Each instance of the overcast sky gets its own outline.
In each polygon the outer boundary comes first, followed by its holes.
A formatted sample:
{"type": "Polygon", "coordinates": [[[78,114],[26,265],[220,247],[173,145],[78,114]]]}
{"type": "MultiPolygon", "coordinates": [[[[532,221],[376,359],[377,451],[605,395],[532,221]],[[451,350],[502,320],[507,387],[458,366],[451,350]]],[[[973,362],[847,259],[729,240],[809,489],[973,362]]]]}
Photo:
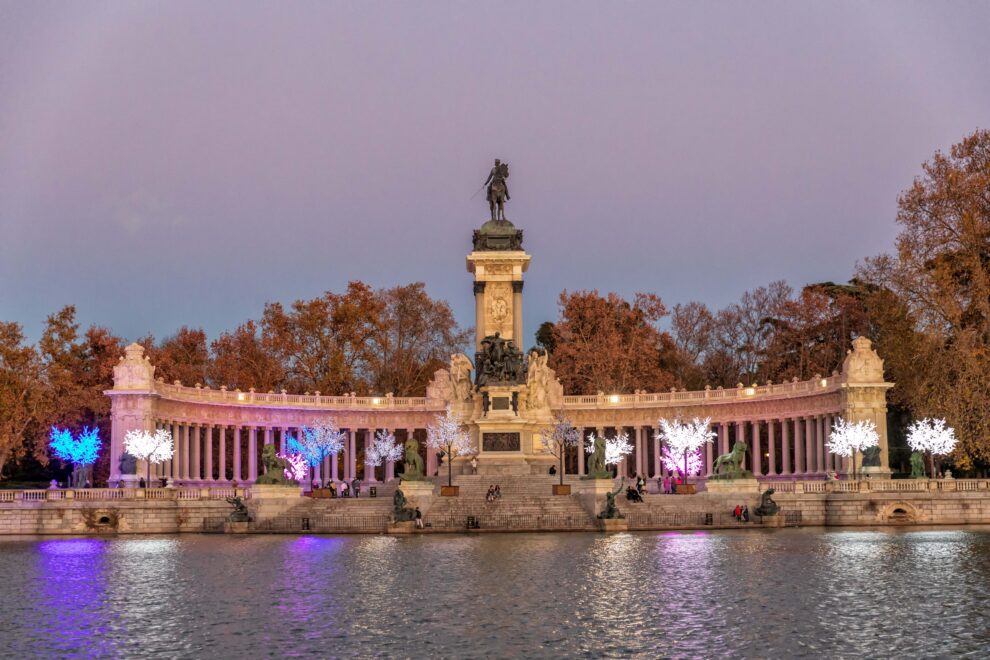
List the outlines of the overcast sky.
{"type": "Polygon", "coordinates": [[[935,151],[990,123],[990,4],[883,2],[683,3],[199,2],[0,2],[0,320],[18,320],[35,339],[47,314],[74,303],[82,325],[102,324],[131,340],[148,332],[164,337],[184,325],[205,328],[211,337],[261,313],[265,302],[309,298],[358,278],[378,287],[424,280],[431,295],[449,300],[462,325],[473,324],[473,298],[465,262],[472,232],[489,213],[479,189],[495,156],[511,163],[509,218],[526,232],[524,246],[533,257],[525,291],[526,335],[557,314],[556,297],[564,288],[656,292],[669,304],[698,300],[721,307],[751,288],[782,278],[795,285],[850,277],[857,260],[892,248],[896,199],[935,151]]]}

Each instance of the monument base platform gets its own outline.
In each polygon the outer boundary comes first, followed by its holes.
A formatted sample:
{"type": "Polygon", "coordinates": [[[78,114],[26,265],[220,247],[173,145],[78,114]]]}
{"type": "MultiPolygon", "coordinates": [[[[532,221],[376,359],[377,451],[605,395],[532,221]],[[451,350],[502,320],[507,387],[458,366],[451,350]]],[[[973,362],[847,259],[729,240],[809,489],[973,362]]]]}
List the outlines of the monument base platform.
{"type": "Polygon", "coordinates": [[[760,492],[759,483],[754,477],[749,479],[709,479],[706,483],[706,492],[714,494],[757,494],[760,492]]]}
{"type": "Polygon", "coordinates": [[[415,521],[404,521],[391,523],[387,526],[387,534],[392,535],[406,535],[415,533],[416,529],[415,525],[415,521]]]}
{"type": "Polygon", "coordinates": [[[622,518],[617,518],[613,519],[599,519],[598,521],[600,530],[607,533],[621,532],[628,531],[628,523],[626,519],[622,518]]]}

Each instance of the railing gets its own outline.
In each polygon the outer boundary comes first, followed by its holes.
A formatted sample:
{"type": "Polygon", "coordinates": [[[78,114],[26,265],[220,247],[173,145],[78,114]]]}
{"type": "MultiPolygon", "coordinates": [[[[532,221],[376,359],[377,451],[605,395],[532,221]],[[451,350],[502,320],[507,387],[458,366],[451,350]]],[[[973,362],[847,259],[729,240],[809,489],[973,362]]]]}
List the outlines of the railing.
{"type": "Polygon", "coordinates": [[[563,408],[612,407],[648,407],[660,404],[693,403],[708,401],[739,400],[749,400],[762,397],[818,394],[838,390],[844,381],[841,375],[833,375],[826,378],[820,378],[776,384],[756,385],[747,387],[706,389],[698,391],[675,391],[664,393],[607,394],[587,395],[571,395],[563,397],[563,408]]]}
{"type": "Polygon", "coordinates": [[[383,396],[330,396],[319,394],[289,394],[285,392],[258,392],[221,389],[217,390],[203,387],[191,387],[166,383],[159,381],[155,385],[155,391],[166,398],[176,400],[254,405],[258,404],[333,409],[343,409],[386,410],[390,409],[443,411],[445,405],[443,401],[421,397],[395,397],[390,394],[383,396]]]}
{"type": "Polygon", "coordinates": [[[930,491],[947,492],[974,492],[990,490],[990,479],[943,479],[939,480],[919,479],[864,479],[866,480],[817,481],[760,481],[760,489],[774,488],[777,493],[807,493],[811,494],[824,493],[891,492],[926,492],[930,491]]]}
{"type": "Polygon", "coordinates": [[[92,501],[147,500],[223,500],[229,497],[238,496],[247,500],[251,497],[250,488],[237,488],[229,487],[219,488],[191,487],[189,488],[120,488],[12,490],[0,490],[0,503],[58,501],[69,500],[92,501]]]}

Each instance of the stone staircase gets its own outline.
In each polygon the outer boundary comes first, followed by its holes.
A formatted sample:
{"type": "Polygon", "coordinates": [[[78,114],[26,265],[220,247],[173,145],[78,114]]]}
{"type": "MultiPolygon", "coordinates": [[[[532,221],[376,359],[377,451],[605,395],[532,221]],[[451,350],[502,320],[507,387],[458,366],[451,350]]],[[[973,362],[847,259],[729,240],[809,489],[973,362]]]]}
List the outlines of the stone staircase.
{"type": "Polygon", "coordinates": [[[454,485],[460,486],[458,497],[436,497],[424,520],[430,530],[443,531],[468,528],[468,518],[473,518],[480,529],[519,530],[597,530],[596,520],[583,508],[577,496],[552,496],[552,485],[557,483],[557,478],[543,475],[460,475],[454,478],[454,485]],[[485,500],[489,485],[499,485],[503,497],[490,504],[485,500]]]}

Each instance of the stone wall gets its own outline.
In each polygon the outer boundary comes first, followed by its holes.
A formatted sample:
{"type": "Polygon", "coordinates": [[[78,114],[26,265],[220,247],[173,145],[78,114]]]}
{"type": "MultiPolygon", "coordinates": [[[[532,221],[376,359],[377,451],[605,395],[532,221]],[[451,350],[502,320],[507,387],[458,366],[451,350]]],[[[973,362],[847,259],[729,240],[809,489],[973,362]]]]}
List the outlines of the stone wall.
{"type": "Polygon", "coordinates": [[[57,501],[0,503],[0,535],[47,534],[104,534],[108,533],[141,534],[188,532],[198,532],[204,530],[204,519],[224,518],[232,509],[225,501],[103,501],[81,502],[64,500],[57,501]]]}

